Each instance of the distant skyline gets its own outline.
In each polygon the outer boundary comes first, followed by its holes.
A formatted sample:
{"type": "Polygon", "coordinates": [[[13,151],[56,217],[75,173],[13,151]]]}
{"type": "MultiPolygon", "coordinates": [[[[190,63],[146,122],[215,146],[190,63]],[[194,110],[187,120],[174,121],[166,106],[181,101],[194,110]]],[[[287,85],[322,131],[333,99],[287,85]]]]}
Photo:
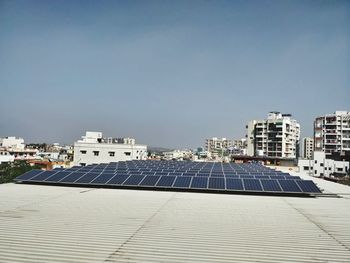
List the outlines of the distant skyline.
{"type": "Polygon", "coordinates": [[[118,137],[135,137],[137,143],[170,148],[179,148],[203,146],[207,137],[241,138],[245,136],[248,120],[266,118],[268,111],[278,111],[291,114],[301,125],[301,137],[313,135],[313,118],[339,110],[350,110],[350,1],[127,1],[36,1],[0,0],[0,136],[21,136],[27,142],[56,142],[70,144],[79,139],[87,131],[101,131],[105,136],[118,137]]]}

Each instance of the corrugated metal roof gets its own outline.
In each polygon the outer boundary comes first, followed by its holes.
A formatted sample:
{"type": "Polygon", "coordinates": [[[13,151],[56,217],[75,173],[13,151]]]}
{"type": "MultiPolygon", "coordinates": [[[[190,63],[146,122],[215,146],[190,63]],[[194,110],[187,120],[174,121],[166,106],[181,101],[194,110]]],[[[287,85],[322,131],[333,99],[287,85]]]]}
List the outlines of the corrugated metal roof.
{"type": "Polygon", "coordinates": [[[346,198],[304,198],[188,193],[160,192],[128,190],[61,187],[33,185],[7,184],[0,186],[0,262],[270,262],[350,262],[350,200],[346,198]]]}

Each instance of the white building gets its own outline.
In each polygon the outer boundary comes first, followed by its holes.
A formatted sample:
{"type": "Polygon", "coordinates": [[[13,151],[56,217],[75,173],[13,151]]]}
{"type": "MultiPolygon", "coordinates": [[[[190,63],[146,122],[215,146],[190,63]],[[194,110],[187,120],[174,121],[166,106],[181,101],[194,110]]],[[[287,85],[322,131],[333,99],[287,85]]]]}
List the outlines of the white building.
{"type": "Polygon", "coordinates": [[[0,163],[5,163],[12,162],[15,160],[26,160],[35,159],[35,157],[38,151],[35,149],[29,149],[25,148],[24,140],[23,138],[19,138],[12,136],[13,137],[8,137],[0,138],[0,163]]]}
{"type": "Polygon", "coordinates": [[[300,127],[299,123],[294,119],[292,119],[290,114],[282,114],[279,112],[270,112],[267,119],[263,120],[251,120],[246,127],[247,129],[247,154],[251,156],[264,156],[278,158],[297,158],[299,149],[300,127]]]}
{"type": "Polygon", "coordinates": [[[310,175],[318,177],[321,176],[327,177],[331,177],[334,173],[337,174],[343,174],[345,175],[349,169],[349,162],[347,161],[337,161],[330,159],[326,159],[326,154],[322,151],[314,151],[313,155],[313,159],[299,159],[298,162],[299,171],[302,172],[308,172],[309,174],[310,175]]]}
{"type": "Polygon", "coordinates": [[[344,111],[337,111],[332,114],[327,114],[323,116],[316,118],[314,122],[314,131],[315,151],[324,151],[327,157],[334,153],[338,153],[341,155],[350,154],[350,112],[344,111]]]}
{"type": "Polygon", "coordinates": [[[16,158],[7,151],[1,150],[0,148],[0,164],[2,163],[6,163],[13,162],[15,159],[16,158]]]}
{"type": "Polygon", "coordinates": [[[24,140],[23,138],[19,138],[12,136],[10,137],[8,137],[0,138],[0,147],[3,147],[9,149],[20,150],[24,150],[25,147],[24,140]]]}
{"type": "Polygon", "coordinates": [[[314,139],[310,137],[306,137],[302,139],[301,148],[301,157],[305,159],[311,159],[313,158],[314,144],[314,139]]]}
{"type": "Polygon", "coordinates": [[[91,164],[107,163],[112,162],[132,160],[143,160],[147,159],[147,145],[136,145],[134,139],[129,138],[121,143],[118,142],[118,139],[110,138],[103,138],[101,132],[86,132],[86,135],[81,137],[83,138],[74,143],[74,154],[73,161],[74,165],[79,165],[83,166],[91,164]]]}
{"type": "Polygon", "coordinates": [[[164,158],[166,160],[182,160],[191,158],[193,154],[192,151],[188,150],[172,150],[174,151],[163,152],[164,158]]]}
{"type": "Polygon", "coordinates": [[[212,154],[216,154],[220,151],[225,150],[233,146],[233,140],[230,140],[225,138],[221,138],[213,137],[214,138],[206,139],[205,150],[210,153],[212,154]]]}

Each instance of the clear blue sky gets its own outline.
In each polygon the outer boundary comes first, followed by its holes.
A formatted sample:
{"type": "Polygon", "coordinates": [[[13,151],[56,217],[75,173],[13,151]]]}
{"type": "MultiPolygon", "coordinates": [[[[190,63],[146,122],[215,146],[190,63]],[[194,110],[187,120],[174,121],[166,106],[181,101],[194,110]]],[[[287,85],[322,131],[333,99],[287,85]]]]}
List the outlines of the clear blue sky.
{"type": "Polygon", "coordinates": [[[245,136],[245,125],[250,119],[265,118],[268,111],[275,110],[292,114],[301,123],[303,136],[312,135],[312,122],[316,116],[338,110],[350,110],[350,1],[125,1],[31,1],[0,1],[0,136],[22,136],[28,142],[51,142],[72,143],[87,130],[100,131],[109,136],[134,136],[138,142],[154,146],[179,147],[194,147],[203,145],[205,137],[218,137],[239,138],[245,136]]]}

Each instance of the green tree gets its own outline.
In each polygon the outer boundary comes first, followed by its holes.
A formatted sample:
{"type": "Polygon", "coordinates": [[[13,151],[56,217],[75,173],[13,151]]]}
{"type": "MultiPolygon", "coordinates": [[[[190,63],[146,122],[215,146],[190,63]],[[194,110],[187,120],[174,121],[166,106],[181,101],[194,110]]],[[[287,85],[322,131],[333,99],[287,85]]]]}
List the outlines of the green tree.
{"type": "Polygon", "coordinates": [[[38,166],[32,166],[25,161],[21,160],[17,160],[11,163],[0,164],[0,184],[5,183],[13,182],[14,179],[18,176],[24,173],[33,169],[40,169],[40,167],[38,166]]]}

